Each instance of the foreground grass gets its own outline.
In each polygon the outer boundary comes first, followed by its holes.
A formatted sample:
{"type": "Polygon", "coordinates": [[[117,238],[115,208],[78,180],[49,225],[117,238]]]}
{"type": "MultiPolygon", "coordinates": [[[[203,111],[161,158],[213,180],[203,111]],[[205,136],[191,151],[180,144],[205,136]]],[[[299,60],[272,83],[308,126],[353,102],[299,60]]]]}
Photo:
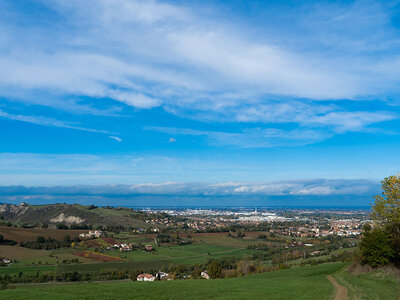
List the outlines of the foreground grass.
{"type": "Polygon", "coordinates": [[[128,299],[155,299],[159,298],[164,299],[249,299],[254,298],[259,299],[263,298],[272,299],[331,299],[334,292],[333,286],[327,279],[326,275],[331,274],[344,267],[344,263],[334,263],[314,266],[298,267],[290,269],[229,279],[207,280],[191,280],[147,283],[145,282],[86,283],[62,285],[32,286],[2,291],[0,293],[0,298],[9,299],[111,299],[117,298],[128,299]]]}
{"type": "Polygon", "coordinates": [[[348,271],[344,269],[333,275],[337,279],[338,283],[348,288],[349,294],[349,299],[379,299],[383,300],[390,299],[400,299],[400,284],[398,280],[393,277],[388,275],[381,271],[374,271],[363,274],[355,275],[348,272],[348,271]]]}

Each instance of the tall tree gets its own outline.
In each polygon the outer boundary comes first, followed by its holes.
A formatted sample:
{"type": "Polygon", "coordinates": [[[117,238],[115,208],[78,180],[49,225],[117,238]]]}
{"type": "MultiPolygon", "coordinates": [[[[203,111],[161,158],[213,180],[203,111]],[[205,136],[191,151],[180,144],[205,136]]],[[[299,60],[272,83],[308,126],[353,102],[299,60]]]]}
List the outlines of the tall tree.
{"type": "Polygon", "coordinates": [[[393,233],[397,235],[400,234],[400,175],[393,175],[385,178],[382,182],[382,194],[375,196],[375,202],[372,206],[372,212],[371,216],[377,224],[388,229],[393,233]]]}

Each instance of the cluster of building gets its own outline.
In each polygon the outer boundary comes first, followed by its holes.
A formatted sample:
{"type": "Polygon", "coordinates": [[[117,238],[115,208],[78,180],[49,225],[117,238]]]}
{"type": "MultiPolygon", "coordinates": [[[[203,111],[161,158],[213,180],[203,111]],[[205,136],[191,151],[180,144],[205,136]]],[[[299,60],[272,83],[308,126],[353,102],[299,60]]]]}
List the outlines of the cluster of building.
{"type": "Polygon", "coordinates": [[[334,220],[336,221],[331,221],[327,224],[321,224],[315,223],[310,225],[306,223],[304,226],[296,227],[290,227],[275,229],[271,229],[271,232],[282,235],[297,237],[304,237],[309,238],[320,237],[324,237],[332,235],[343,236],[347,237],[360,235],[362,231],[362,222],[358,220],[334,220]]]}
{"type": "MultiPolygon", "coordinates": [[[[133,249],[138,248],[140,247],[134,243],[123,243],[119,244],[114,244],[112,247],[116,249],[119,249],[120,252],[126,252],[133,251],[133,249]]],[[[151,245],[145,245],[144,248],[145,251],[149,251],[149,252],[154,250],[154,247],[151,245]]]]}
{"type": "Polygon", "coordinates": [[[291,221],[292,219],[279,216],[278,216],[274,213],[262,213],[264,214],[245,216],[240,216],[238,219],[239,222],[255,223],[268,222],[274,222],[274,221],[278,222],[291,221]]]}
{"type": "Polygon", "coordinates": [[[8,265],[14,262],[14,261],[8,258],[4,258],[0,260],[0,263],[4,265],[8,265]]]}
{"type": "MultiPolygon", "coordinates": [[[[172,276],[169,274],[165,272],[159,271],[154,275],[147,273],[143,273],[138,275],[137,277],[137,281],[147,281],[151,282],[157,280],[173,280],[172,276]]],[[[207,270],[205,270],[201,272],[201,278],[206,279],[210,279],[210,277],[207,270]]],[[[190,278],[190,275],[187,275],[182,278],[184,279],[190,278]]]]}
{"type": "Polygon", "coordinates": [[[303,224],[304,228],[292,228],[290,223],[284,230],[276,233],[287,235],[303,237],[315,237],[332,235],[345,236],[349,236],[360,235],[362,223],[368,220],[368,211],[352,210],[347,211],[339,210],[282,210],[262,209],[258,211],[256,209],[252,210],[247,208],[239,209],[233,209],[177,209],[145,211],[149,213],[166,213],[170,215],[169,217],[156,218],[145,221],[149,223],[161,225],[165,227],[188,228],[198,231],[204,231],[208,229],[217,229],[239,224],[259,224],[267,222],[271,223],[280,222],[295,222],[298,224],[303,224]]]}
{"type": "Polygon", "coordinates": [[[172,278],[169,274],[165,272],[159,271],[154,275],[147,273],[143,273],[138,275],[137,277],[137,281],[147,281],[151,282],[157,280],[172,280],[172,278]]]}
{"type": "Polygon", "coordinates": [[[119,244],[114,244],[113,247],[117,249],[119,249],[120,252],[126,252],[131,251],[138,246],[135,245],[137,244],[131,243],[123,243],[119,244]]]}

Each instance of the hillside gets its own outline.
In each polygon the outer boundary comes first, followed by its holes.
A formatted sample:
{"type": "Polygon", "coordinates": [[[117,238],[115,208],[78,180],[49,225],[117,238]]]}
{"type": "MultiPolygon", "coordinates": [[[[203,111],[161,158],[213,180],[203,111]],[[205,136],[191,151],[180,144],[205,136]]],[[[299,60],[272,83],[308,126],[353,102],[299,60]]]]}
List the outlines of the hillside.
{"type": "Polygon", "coordinates": [[[314,266],[296,267],[286,270],[252,275],[229,279],[197,280],[164,281],[148,282],[134,282],[130,281],[91,283],[46,284],[18,286],[14,289],[0,291],[0,298],[17,300],[24,299],[112,299],[116,298],[129,299],[306,299],[310,300],[315,299],[400,299],[400,284],[392,277],[384,276],[377,271],[370,274],[353,275],[347,272],[345,263],[332,263],[314,266]]]}
{"type": "Polygon", "coordinates": [[[400,298],[400,286],[398,280],[379,271],[358,275],[353,275],[347,272],[345,263],[332,263],[319,265],[300,267],[294,267],[290,269],[252,275],[229,279],[201,280],[160,281],[152,282],[136,282],[126,281],[91,283],[68,283],[50,284],[16,285],[14,289],[0,291],[0,298],[20,300],[25,299],[112,299],[116,298],[129,299],[309,299],[379,299],[384,300],[400,298]]]}
{"type": "Polygon", "coordinates": [[[130,227],[147,228],[148,224],[142,220],[146,218],[146,214],[126,208],[116,208],[110,207],[106,208],[85,206],[76,204],[57,204],[34,206],[23,203],[19,205],[5,204],[0,205],[0,214],[4,219],[5,222],[10,222],[18,224],[24,224],[27,226],[34,226],[46,224],[50,227],[54,227],[58,224],[62,223],[67,225],[76,224],[74,225],[111,226],[119,226],[130,227]]]}
{"type": "Polygon", "coordinates": [[[23,288],[19,287],[12,290],[1,291],[0,295],[7,299],[99,299],[110,299],[114,298],[131,299],[227,299],[259,299],[263,298],[272,299],[330,299],[335,292],[334,286],[328,281],[327,276],[344,267],[343,263],[335,263],[316,266],[310,266],[247,276],[230,279],[165,281],[148,283],[144,282],[120,282],[53,285],[32,286],[23,288]]]}

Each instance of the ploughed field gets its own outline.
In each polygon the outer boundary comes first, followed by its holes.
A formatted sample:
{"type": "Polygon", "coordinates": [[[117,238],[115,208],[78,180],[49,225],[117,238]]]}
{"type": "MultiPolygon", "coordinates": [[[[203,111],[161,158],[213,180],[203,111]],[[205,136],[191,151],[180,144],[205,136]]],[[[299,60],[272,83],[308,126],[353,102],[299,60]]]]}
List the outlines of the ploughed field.
{"type": "Polygon", "coordinates": [[[4,236],[4,238],[12,240],[19,242],[34,241],[38,236],[42,236],[46,238],[51,238],[59,240],[63,238],[67,235],[73,238],[79,235],[79,233],[86,232],[88,230],[69,230],[71,229],[63,230],[58,229],[28,228],[10,227],[4,226],[0,226],[0,234],[4,236]]]}

